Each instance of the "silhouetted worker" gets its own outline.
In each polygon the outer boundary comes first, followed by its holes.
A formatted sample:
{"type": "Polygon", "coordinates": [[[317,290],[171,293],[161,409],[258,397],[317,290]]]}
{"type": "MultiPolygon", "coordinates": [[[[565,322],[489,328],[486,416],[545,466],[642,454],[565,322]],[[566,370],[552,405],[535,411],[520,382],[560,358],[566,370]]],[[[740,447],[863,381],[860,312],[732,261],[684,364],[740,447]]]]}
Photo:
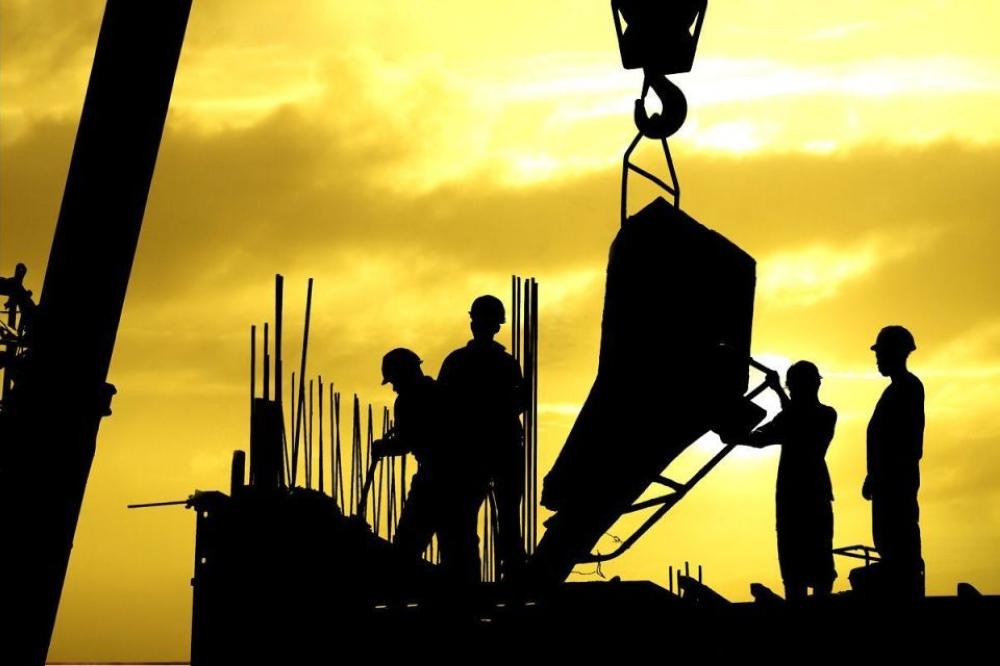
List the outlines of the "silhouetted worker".
{"type": "Polygon", "coordinates": [[[30,317],[33,313],[36,305],[32,300],[32,292],[24,288],[23,281],[27,271],[25,264],[17,263],[13,277],[7,278],[0,277],[0,296],[6,296],[5,308],[9,309],[15,306],[22,311],[22,315],[30,317]]]}
{"type": "Polygon", "coordinates": [[[394,407],[394,426],[389,436],[373,443],[373,453],[378,457],[412,453],[419,464],[397,527],[394,543],[399,550],[415,558],[420,556],[430,543],[433,534],[437,533],[442,564],[457,580],[474,583],[479,578],[479,551],[476,527],[478,511],[484,489],[475,487],[455,454],[455,442],[449,420],[452,416],[442,390],[434,380],[422,372],[420,358],[410,349],[396,348],[386,354],[382,361],[383,384],[390,383],[398,395],[394,407]]]}
{"type": "Polygon", "coordinates": [[[471,440],[468,449],[470,464],[484,464],[486,475],[492,483],[497,505],[498,549],[501,574],[506,577],[524,567],[525,554],[520,532],[520,505],[524,481],[523,432],[519,416],[527,407],[527,391],[519,364],[494,338],[506,319],[503,303],[494,296],[485,295],[475,299],[470,309],[472,339],[466,346],[452,352],[443,362],[438,380],[448,391],[460,411],[461,437],[471,440]]]}
{"type": "MultiPolygon", "coordinates": [[[[3,304],[8,313],[6,322],[2,322],[7,326],[6,330],[0,330],[0,342],[5,348],[0,355],[0,368],[12,367],[16,365],[18,349],[26,343],[28,334],[27,330],[30,326],[35,312],[36,306],[32,299],[32,292],[24,288],[23,282],[28,268],[22,263],[17,263],[13,277],[8,278],[0,277],[0,297],[7,297],[3,304]],[[15,309],[20,312],[19,321],[15,321],[15,309]],[[11,330],[12,325],[18,330],[11,330]]],[[[10,384],[9,376],[4,378],[4,389],[8,388],[10,384]]]]}
{"type": "Polygon", "coordinates": [[[917,348],[912,334],[903,326],[883,327],[871,349],[875,351],[878,371],[892,380],[878,401],[867,429],[867,473],[862,490],[863,497],[872,502],[872,524],[874,544],[880,555],[879,582],[882,591],[907,596],[922,596],[924,588],[918,501],[917,496],[920,483],[919,466],[923,448],[924,412],[924,389],[920,380],[907,369],[907,357],[917,348]]]}
{"type": "Polygon", "coordinates": [[[804,599],[810,586],[816,596],[828,595],[837,576],[833,563],[832,542],[833,535],[832,488],[829,474],[824,458],[834,434],[837,417],[834,408],[820,403],[818,395],[821,379],[817,366],[807,361],[798,361],[789,368],[785,377],[791,397],[784,395],[777,372],[767,373],[768,385],[779,395],[783,409],[775,418],[752,432],[746,444],[756,447],[781,445],[776,488],[776,525],[779,562],[787,600],[804,599]]]}

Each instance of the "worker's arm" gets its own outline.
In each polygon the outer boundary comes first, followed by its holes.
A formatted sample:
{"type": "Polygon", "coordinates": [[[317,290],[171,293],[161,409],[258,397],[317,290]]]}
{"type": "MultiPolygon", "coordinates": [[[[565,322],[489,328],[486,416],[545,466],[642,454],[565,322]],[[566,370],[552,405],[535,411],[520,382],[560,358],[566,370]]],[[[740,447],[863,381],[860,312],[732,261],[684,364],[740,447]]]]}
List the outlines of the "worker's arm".
{"type": "Polygon", "coordinates": [[[412,447],[408,446],[405,440],[398,436],[393,436],[391,432],[385,437],[374,441],[372,447],[373,456],[378,458],[404,455],[412,451],[412,447]]]}
{"type": "Polygon", "coordinates": [[[773,370],[767,370],[765,373],[766,381],[766,385],[777,394],[782,408],[783,409],[787,408],[789,402],[789,398],[781,385],[780,376],[778,372],[773,370]]]}
{"type": "Polygon", "coordinates": [[[903,403],[900,415],[898,427],[899,446],[898,450],[902,457],[907,461],[919,460],[922,456],[923,442],[923,435],[925,427],[925,414],[924,407],[925,397],[923,384],[914,376],[906,385],[903,394],[903,403]]]}
{"type": "Polygon", "coordinates": [[[382,439],[376,439],[372,444],[372,455],[378,458],[387,458],[391,456],[404,456],[412,450],[405,442],[393,437],[387,437],[382,439]]]}
{"type": "Polygon", "coordinates": [[[750,432],[745,438],[739,437],[735,438],[723,437],[723,442],[728,445],[741,445],[759,448],[771,445],[780,444],[785,440],[785,420],[782,412],[769,422],[750,432]]]}
{"type": "Polygon", "coordinates": [[[746,442],[741,444],[757,448],[761,448],[772,445],[778,445],[783,443],[786,438],[786,429],[784,412],[780,412],[775,418],[751,432],[746,442]]]}

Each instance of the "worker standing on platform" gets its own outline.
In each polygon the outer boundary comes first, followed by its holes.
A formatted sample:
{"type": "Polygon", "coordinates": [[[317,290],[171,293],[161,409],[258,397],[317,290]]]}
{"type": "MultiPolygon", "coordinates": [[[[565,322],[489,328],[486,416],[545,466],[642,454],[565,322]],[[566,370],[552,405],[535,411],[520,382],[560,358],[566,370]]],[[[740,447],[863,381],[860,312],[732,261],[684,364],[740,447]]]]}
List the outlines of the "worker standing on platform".
{"type": "Polygon", "coordinates": [[[501,576],[508,578],[524,567],[525,555],[520,529],[520,504],[524,489],[524,463],[523,432],[520,416],[528,407],[528,393],[519,364],[494,338],[505,321],[505,310],[502,302],[494,296],[486,295],[475,298],[470,309],[472,339],[465,346],[454,351],[444,360],[438,378],[458,409],[461,437],[469,443],[464,450],[472,469],[483,469],[487,478],[492,484],[497,506],[498,548],[501,576]]]}
{"type": "Polygon", "coordinates": [[[913,336],[905,327],[893,325],[882,328],[871,348],[875,352],[878,371],[891,380],[877,403],[867,429],[867,474],[862,489],[863,498],[872,502],[873,541],[880,557],[878,584],[883,591],[909,597],[924,595],[924,565],[921,554],[918,496],[920,482],[919,465],[923,450],[924,412],[924,388],[921,382],[907,367],[907,358],[916,348],[913,336]]]}
{"type": "Polygon", "coordinates": [[[373,443],[373,453],[377,458],[412,453],[418,462],[418,470],[414,476],[397,527],[394,542],[399,551],[418,559],[429,545],[433,535],[437,533],[442,565],[457,582],[477,582],[479,577],[479,548],[476,528],[479,504],[485,492],[483,483],[471,478],[456,454],[452,413],[441,389],[435,380],[422,372],[420,358],[410,349],[396,348],[387,353],[382,361],[383,384],[389,383],[398,395],[394,407],[394,426],[389,435],[373,443]]]}
{"type": "Polygon", "coordinates": [[[783,409],[774,419],[753,431],[746,442],[728,442],[758,447],[781,444],[776,487],[776,525],[779,562],[787,601],[804,599],[810,586],[817,597],[829,595],[837,575],[833,563],[832,542],[833,534],[832,485],[824,457],[834,434],[837,417],[835,409],[819,402],[818,393],[822,380],[817,367],[809,361],[798,361],[787,370],[786,381],[790,396],[784,395],[778,374],[772,370],[767,373],[768,386],[777,393],[783,409]]]}

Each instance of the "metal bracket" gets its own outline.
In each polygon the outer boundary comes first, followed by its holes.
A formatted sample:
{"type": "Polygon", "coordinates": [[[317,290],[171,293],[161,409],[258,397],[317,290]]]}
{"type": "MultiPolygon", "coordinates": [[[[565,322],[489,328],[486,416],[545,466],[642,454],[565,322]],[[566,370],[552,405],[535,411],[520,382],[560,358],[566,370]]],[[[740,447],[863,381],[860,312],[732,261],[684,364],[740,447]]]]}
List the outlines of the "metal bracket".
{"type": "Polygon", "coordinates": [[[654,183],[673,197],[673,203],[676,208],[680,209],[680,186],[666,138],[660,140],[670,175],[671,184],[667,184],[664,180],[634,164],[629,159],[643,137],[643,133],[639,131],[628,147],[624,155],[622,173],[621,199],[620,218],[623,226],[627,218],[627,196],[629,171],[633,171],[654,183]]]}
{"type": "Polygon", "coordinates": [[[873,547],[860,544],[833,549],[833,554],[851,558],[864,560],[866,566],[881,560],[877,550],[873,547]]]}

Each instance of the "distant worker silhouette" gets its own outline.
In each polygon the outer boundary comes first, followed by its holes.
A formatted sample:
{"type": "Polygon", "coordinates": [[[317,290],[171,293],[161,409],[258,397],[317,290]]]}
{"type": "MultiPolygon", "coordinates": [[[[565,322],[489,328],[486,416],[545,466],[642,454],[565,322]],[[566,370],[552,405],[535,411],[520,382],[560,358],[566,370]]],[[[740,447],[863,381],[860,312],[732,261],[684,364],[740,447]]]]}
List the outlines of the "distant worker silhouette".
{"type": "Polygon", "coordinates": [[[475,582],[479,576],[479,557],[477,527],[478,509],[483,491],[472,488],[455,455],[455,440],[449,425],[452,415],[443,392],[435,380],[422,372],[420,358],[410,349],[396,348],[386,354],[382,361],[383,384],[389,383],[398,395],[394,407],[394,426],[387,437],[373,443],[374,456],[381,457],[412,453],[419,464],[400,517],[394,541],[399,550],[416,559],[430,544],[433,533],[438,536],[442,565],[456,581],[475,582]]]}
{"type": "Polygon", "coordinates": [[[472,339],[467,345],[452,352],[443,362],[438,380],[448,390],[461,414],[459,420],[463,438],[468,440],[470,459],[474,467],[478,463],[493,486],[497,507],[498,547],[501,576],[506,577],[517,574],[524,566],[525,556],[520,530],[520,504],[524,484],[523,433],[519,416],[527,407],[527,390],[519,364],[494,338],[506,319],[503,303],[494,296],[485,295],[475,299],[470,309],[472,339]]]}
{"type": "Polygon", "coordinates": [[[872,501],[872,524],[874,544],[880,555],[877,584],[882,592],[896,596],[909,597],[922,596],[924,592],[924,566],[921,554],[921,539],[919,525],[918,489],[920,484],[919,465],[923,450],[924,412],[924,388],[921,382],[907,367],[907,358],[917,348],[912,334],[905,327],[895,325],[882,328],[871,348],[875,352],[878,371],[892,380],[877,403],[867,429],[867,474],[862,489],[863,498],[872,501]]]}
{"type": "Polygon", "coordinates": [[[834,408],[820,403],[818,395],[821,379],[817,366],[807,361],[798,361],[787,370],[786,381],[791,397],[784,395],[778,374],[772,371],[767,374],[767,385],[777,393],[783,409],[774,419],[751,432],[747,442],[734,442],[756,447],[781,445],[776,488],[776,525],[779,562],[787,601],[804,599],[810,586],[817,597],[829,595],[837,575],[833,563],[832,542],[833,532],[832,485],[824,457],[834,434],[837,417],[834,408]]]}
{"type": "Polygon", "coordinates": [[[8,278],[0,277],[0,296],[8,297],[4,307],[8,309],[16,307],[22,311],[22,315],[30,317],[34,312],[36,306],[32,299],[32,292],[24,288],[23,282],[27,272],[27,267],[22,263],[17,263],[13,277],[8,278]]]}

